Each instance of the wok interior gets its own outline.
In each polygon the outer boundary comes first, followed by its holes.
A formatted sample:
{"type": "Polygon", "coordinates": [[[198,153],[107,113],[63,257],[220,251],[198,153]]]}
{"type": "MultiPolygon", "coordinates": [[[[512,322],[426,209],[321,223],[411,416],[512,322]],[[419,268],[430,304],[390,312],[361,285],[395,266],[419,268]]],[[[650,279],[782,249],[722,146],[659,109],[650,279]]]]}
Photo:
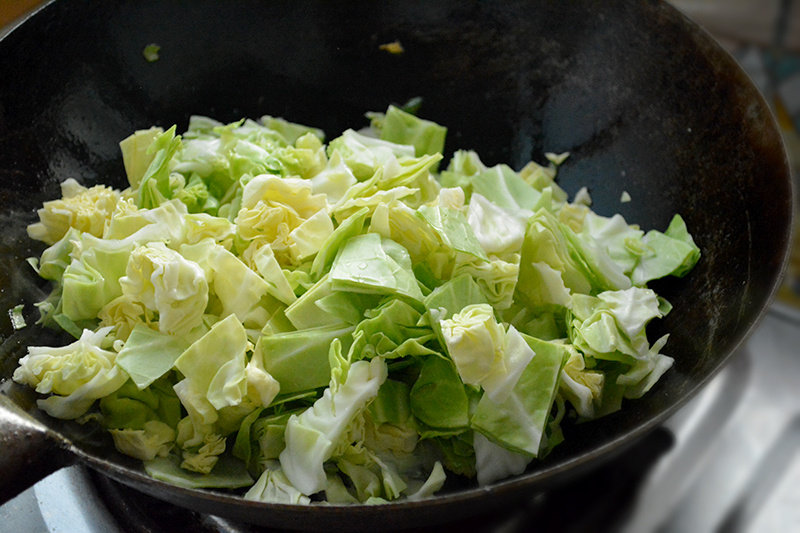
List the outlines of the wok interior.
{"type": "MultiPolygon", "coordinates": [[[[449,127],[446,150],[475,149],[486,164],[505,162],[518,169],[531,159],[543,162],[543,152],[572,153],[559,172],[559,184],[571,195],[586,185],[598,214],[621,213],[629,222],[663,231],[674,213],[681,213],[704,256],[689,277],[653,284],[674,306],[674,312],[651,328],[651,339],[667,331],[672,335],[664,351],[677,361],[651,393],[604,420],[565,429],[567,439],[544,462],[534,462],[521,485],[605,454],[616,444],[653,426],[715,372],[752,327],[772,294],[786,256],[792,190],[780,139],[765,103],[731,58],[706,35],[668,6],[654,2],[396,2],[272,2],[157,1],[50,4],[0,43],[0,200],[5,228],[0,244],[0,309],[23,303],[29,325],[38,317],[33,305],[46,290],[23,260],[42,251],[24,235],[42,201],[60,196],[58,184],[70,176],[86,184],[126,185],[117,142],[135,130],[153,125],[185,127],[192,113],[229,121],[268,114],[323,128],[331,139],[346,128],[367,125],[362,113],[421,96],[420,115],[449,127]],[[151,42],[161,46],[159,60],[146,62],[141,51],[151,42]],[[393,55],[379,46],[397,40],[404,52],[393,55]],[[624,191],[633,201],[620,203],[624,191]]],[[[38,418],[74,439],[91,460],[104,461],[136,470],[131,461],[96,445],[96,434],[75,424],[53,421],[35,411],[32,392],[4,384],[15,399],[38,418]]],[[[3,321],[0,377],[9,378],[26,344],[45,344],[55,337],[33,325],[15,332],[3,321]]]]}

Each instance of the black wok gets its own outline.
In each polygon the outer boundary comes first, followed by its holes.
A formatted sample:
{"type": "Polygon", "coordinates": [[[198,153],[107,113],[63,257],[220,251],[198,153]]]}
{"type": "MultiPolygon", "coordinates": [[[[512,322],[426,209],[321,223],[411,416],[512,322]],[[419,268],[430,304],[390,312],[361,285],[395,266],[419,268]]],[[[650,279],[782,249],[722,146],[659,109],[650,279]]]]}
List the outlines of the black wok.
{"type": "Polygon", "coordinates": [[[33,391],[14,385],[9,378],[26,345],[56,342],[55,335],[33,325],[14,332],[7,320],[2,322],[0,417],[2,492],[6,499],[60,466],[78,461],[156,497],[204,512],[266,525],[294,528],[369,529],[431,524],[464,516],[517,500],[535,488],[557,483],[624,450],[624,446],[657,426],[715,374],[758,321],[773,294],[787,257],[793,189],[781,140],[766,103],[732,59],[707,34],[663,2],[630,0],[390,2],[151,0],[97,2],[74,0],[49,3],[0,41],[0,211],[4,227],[0,241],[0,310],[24,303],[29,325],[37,319],[33,305],[46,291],[23,260],[42,251],[24,235],[42,201],[59,196],[58,184],[67,178],[125,186],[117,142],[136,129],[157,125],[185,127],[190,114],[201,113],[226,121],[269,114],[324,128],[331,139],[346,127],[364,125],[363,112],[422,96],[421,115],[449,127],[447,150],[475,148],[486,163],[508,162],[517,168],[547,151],[572,153],[560,172],[559,182],[570,194],[587,185],[599,214],[621,213],[644,228],[664,229],[673,213],[681,212],[704,255],[689,277],[656,284],[676,310],[653,327],[652,336],[672,332],[665,350],[677,363],[644,399],[627,403],[622,411],[595,422],[567,427],[566,442],[521,476],[484,488],[454,487],[434,499],[377,506],[315,506],[310,508],[252,503],[223,492],[180,489],[149,479],[138,463],[120,455],[95,428],[50,419],[36,410],[33,391]],[[162,46],[159,60],[148,63],[141,52],[151,42],[162,46]],[[405,51],[393,55],[379,45],[398,40],[405,51]],[[618,201],[625,190],[633,201],[618,201]]]}

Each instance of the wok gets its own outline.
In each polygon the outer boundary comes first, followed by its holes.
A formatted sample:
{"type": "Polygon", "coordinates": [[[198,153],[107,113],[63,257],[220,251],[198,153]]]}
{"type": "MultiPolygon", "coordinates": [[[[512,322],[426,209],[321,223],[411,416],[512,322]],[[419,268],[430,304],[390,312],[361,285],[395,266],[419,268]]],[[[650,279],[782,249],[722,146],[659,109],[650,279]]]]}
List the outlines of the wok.
{"type": "Polygon", "coordinates": [[[4,228],[0,240],[0,310],[24,303],[28,327],[15,331],[3,320],[0,360],[3,497],[7,499],[55,469],[76,461],[158,498],[192,509],[258,524],[289,528],[368,529],[431,524],[474,514],[522,498],[532,490],[559,483],[617,454],[661,423],[716,373],[757,323],[773,295],[787,259],[793,188],[781,139],[765,101],[727,53],[711,37],[670,6],[658,1],[531,0],[498,3],[467,0],[390,2],[151,0],[94,2],[77,0],[50,2],[0,41],[0,214],[4,228]],[[147,478],[138,462],[118,454],[95,427],[50,419],[35,408],[35,393],[12,383],[10,377],[26,345],[58,342],[55,335],[32,324],[38,316],[33,304],[47,292],[24,260],[42,250],[24,234],[42,201],[60,196],[58,184],[70,176],[87,185],[102,182],[126,186],[117,142],[136,129],[155,125],[185,127],[193,112],[228,121],[267,114],[324,128],[330,139],[347,127],[365,124],[363,112],[422,97],[421,115],[449,127],[446,150],[476,149],[486,164],[505,162],[517,168],[547,151],[572,153],[559,172],[559,182],[570,194],[587,185],[599,214],[622,213],[630,223],[663,230],[674,213],[681,212],[704,255],[690,276],[653,285],[675,306],[670,315],[652,327],[651,336],[672,333],[664,352],[676,357],[675,365],[649,394],[602,420],[566,427],[566,441],[524,474],[484,488],[455,484],[437,498],[377,506],[297,506],[253,503],[222,491],[184,490],[147,478]],[[141,51],[151,42],[162,47],[158,61],[146,62],[141,51]],[[380,45],[398,40],[404,52],[391,54],[380,45]],[[633,201],[619,202],[625,190],[633,201]]]}

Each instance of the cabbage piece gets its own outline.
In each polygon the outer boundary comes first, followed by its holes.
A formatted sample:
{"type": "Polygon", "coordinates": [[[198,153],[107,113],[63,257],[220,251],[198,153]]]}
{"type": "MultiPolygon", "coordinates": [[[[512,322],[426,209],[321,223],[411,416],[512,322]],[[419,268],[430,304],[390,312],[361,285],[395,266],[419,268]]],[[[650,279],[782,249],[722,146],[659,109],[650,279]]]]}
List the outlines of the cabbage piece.
{"type": "Polygon", "coordinates": [[[181,137],[174,135],[177,127],[173,126],[166,131],[157,135],[146,151],[154,155],[150,163],[143,175],[136,190],[137,204],[139,208],[153,208],[158,206],[163,202],[173,197],[170,180],[170,161],[181,146],[181,137]]]}
{"type": "Polygon", "coordinates": [[[176,433],[173,428],[157,420],[152,420],[145,423],[142,429],[110,429],[109,431],[114,441],[115,446],[120,452],[143,461],[150,461],[157,457],[166,457],[173,447],[176,433]]]}
{"type": "Polygon", "coordinates": [[[513,211],[526,210],[532,210],[542,194],[528,184],[512,169],[506,165],[500,164],[482,171],[472,178],[472,192],[481,195],[499,207],[513,211]]]}
{"type": "Polygon", "coordinates": [[[417,214],[417,210],[411,208],[400,200],[393,200],[387,203],[380,203],[375,207],[370,220],[369,231],[391,239],[407,249],[414,265],[426,260],[432,253],[442,247],[442,242],[433,226],[417,214]]]}
{"type": "Polygon", "coordinates": [[[462,149],[454,152],[446,170],[440,172],[440,182],[443,187],[459,187],[464,191],[466,200],[469,201],[472,193],[472,182],[474,177],[488,169],[480,159],[479,155],[475,151],[462,149]]]}
{"type": "Polygon", "coordinates": [[[465,216],[460,211],[441,206],[432,206],[426,205],[421,207],[415,212],[431,226],[444,244],[452,249],[484,260],[489,260],[481,246],[465,216]]]}
{"type": "Polygon", "coordinates": [[[343,324],[355,325],[362,320],[365,311],[378,305],[381,295],[349,292],[334,289],[330,276],[326,274],[285,310],[285,316],[294,328],[300,330],[318,327],[331,326],[339,326],[343,324]]]}
{"type": "Polygon", "coordinates": [[[514,327],[510,325],[507,332],[495,319],[492,308],[487,304],[478,304],[465,307],[462,311],[440,322],[447,349],[458,370],[459,375],[465,384],[481,386],[492,400],[499,403],[508,397],[523,371],[534,356],[533,352],[514,327]]]}
{"type": "Polygon", "coordinates": [[[412,355],[417,356],[435,354],[435,351],[425,346],[427,342],[435,338],[435,334],[429,325],[420,325],[421,313],[411,305],[399,299],[392,299],[376,308],[365,312],[366,317],[357,324],[353,335],[362,333],[356,352],[359,358],[368,359],[378,355],[388,359],[392,359],[412,355]]]}
{"type": "Polygon", "coordinates": [[[265,115],[259,120],[265,127],[280,134],[287,144],[294,144],[300,138],[307,134],[311,134],[321,141],[325,140],[325,134],[321,129],[293,122],[288,121],[280,117],[276,117],[265,115]]]}
{"type": "Polygon", "coordinates": [[[224,125],[205,117],[193,116],[190,120],[183,147],[175,157],[173,170],[187,176],[195,174],[201,177],[212,196],[221,200],[223,206],[230,201],[229,189],[235,186],[237,180],[246,174],[253,175],[268,173],[283,176],[295,175],[308,177],[325,165],[325,156],[321,142],[321,131],[270,117],[264,117],[264,125],[249,119],[224,125]]]}
{"type": "Polygon", "coordinates": [[[551,310],[534,310],[515,301],[511,307],[503,311],[501,317],[504,322],[514,326],[519,331],[527,335],[545,340],[563,339],[567,337],[566,314],[563,309],[555,308],[551,310]]]}
{"type": "Polygon", "coordinates": [[[391,424],[395,426],[404,426],[411,420],[410,397],[410,387],[404,382],[389,378],[387,379],[380,388],[376,397],[368,408],[370,419],[376,427],[385,424],[391,424]]]}
{"type": "Polygon", "coordinates": [[[580,241],[572,230],[560,222],[545,209],[540,209],[532,218],[527,229],[521,252],[518,293],[525,303],[532,307],[547,305],[566,305],[568,293],[592,294],[606,290],[624,289],[630,287],[631,282],[602,249],[589,247],[580,241]]]}
{"type": "MultiPolygon", "coordinates": [[[[125,210],[114,215],[103,236],[104,240],[112,241],[117,240],[124,241],[138,245],[143,245],[153,241],[160,241],[175,246],[184,241],[187,233],[187,223],[190,218],[186,206],[178,200],[169,200],[152,209],[145,209],[125,210]]],[[[118,205],[124,204],[129,206],[128,202],[121,201],[118,205]]]]}
{"type": "Polygon", "coordinates": [[[183,218],[185,225],[185,234],[183,242],[187,244],[194,244],[209,238],[229,250],[232,246],[235,233],[235,227],[233,223],[224,218],[210,215],[206,213],[187,213],[183,218]]]}
{"type": "Polygon", "coordinates": [[[569,230],[561,225],[547,210],[539,210],[529,223],[521,249],[520,274],[519,292],[529,305],[534,305],[551,302],[547,300],[542,300],[542,296],[552,292],[558,298],[565,290],[587,294],[591,292],[592,285],[583,266],[570,248],[568,239],[564,236],[564,232],[569,230]],[[547,291],[541,291],[541,284],[555,288],[547,291]],[[543,270],[535,266],[539,264],[547,265],[547,269],[543,270]],[[561,281],[559,288],[555,282],[556,275],[561,281]],[[529,279],[538,281],[532,284],[529,279]]]}
{"type": "Polygon", "coordinates": [[[342,437],[347,433],[349,426],[377,394],[380,387],[387,377],[387,367],[382,358],[374,358],[370,362],[358,361],[350,364],[343,381],[338,384],[333,377],[331,384],[313,406],[299,415],[293,415],[288,422],[285,435],[286,447],[280,455],[281,466],[288,479],[304,494],[310,495],[325,489],[327,480],[323,466],[324,462],[331,458],[342,437]]]}
{"type": "Polygon", "coordinates": [[[522,245],[526,230],[527,222],[533,213],[527,210],[504,208],[490,201],[480,193],[473,193],[470,200],[467,215],[467,220],[472,229],[477,240],[486,253],[495,253],[518,252],[522,245]]]}
{"type": "Polygon", "coordinates": [[[337,325],[261,336],[256,344],[253,357],[261,357],[264,369],[280,383],[281,392],[285,394],[323,387],[330,381],[330,369],[328,358],[330,344],[335,339],[342,339],[346,349],[350,347],[349,334],[354,330],[352,325],[337,325]]]}
{"type": "Polygon", "coordinates": [[[117,429],[132,429],[137,430],[144,429],[147,422],[152,421],[159,421],[171,428],[176,428],[181,418],[181,404],[172,387],[171,377],[164,377],[154,382],[144,389],[139,389],[133,381],[129,380],[114,392],[100,399],[99,406],[102,415],[101,422],[106,428],[117,429]]]}
{"type": "Polygon", "coordinates": [[[443,487],[446,480],[446,474],[442,465],[438,460],[434,465],[429,476],[423,484],[415,491],[407,495],[407,499],[410,501],[416,501],[433,496],[437,492],[443,487]]]}
{"type": "Polygon", "coordinates": [[[603,217],[590,211],[586,213],[581,231],[576,235],[586,242],[592,242],[604,249],[612,260],[619,265],[626,274],[630,275],[645,249],[642,240],[644,233],[638,227],[629,225],[621,215],[616,214],[611,217],[603,217]]]}
{"type": "Polygon", "coordinates": [[[493,401],[498,403],[504,401],[510,394],[525,369],[535,354],[519,332],[512,326],[508,326],[504,338],[501,356],[494,360],[489,373],[481,382],[481,386],[484,390],[486,395],[493,401]]]}
{"type": "Polygon", "coordinates": [[[496,310],[501,311],[507,309],[512,306],[515,291],[519,275],[519,265],[520,255],[513,254],[505,260],[493,255],[484,260],[476,259],[471,256],[457,255],[451,276],[455,277],[462,274],[468,275],[474,279],[479,286],[489,302],[496,310]]]}
{"type": "Polygon", "coordinates": [[[428,120],[421,119],[394,106],[390,105],[385,113],[378,122],[380,125],[379,129],[380,138],[387,141],[403,145],[412,145],[415,149],[415,155],[418,157],[425,154],[434,154],[443,152],[447,128],[428,120]]]}
{"type": "Polygon", "coordinates": [[[254,448],[253,425],[259,418],[264,410],[264,407],[258,407],[243,418],[237,431],[233,446],[231,451],[234,457],[242,460],[251,472],[258,470],[256,454],[254,448]]]}
{"type": "Polygon", "coordinates": [[[317,280],[330,269],[338,251],[342,244],[350,238],[362,233],[364,224],[369,211],[365,206],[342,221],[326,239],[321,245],[317,254],[313,260],[310,272],[311,277],[317,280]]]}
{"type": "Polygon", "coordinates": [[[700,251],[688,231],[685,223],[680,215],[675,215],[664,233],[653,230],[647,232],[642,240],[645,250],[639,262],[632,271],[632,282],[639,287],[649,281],[670,275],[682,277],[688,273],[700,259],[700,251]]]}
{"type": "Polygon", "coordinates": [[[126,138],[120,141],[119,145],[127,178],[130,185],[133,189],[137,189],[140,183],[152,161],[155,156],[154,152],[149,151],[149,148],[155,139],[163,133],[163,129],[159,127],[152,127],[145,130],[138,130],[126,138]]]}
{"type": "Polygon", "coordinates": [[[280,172],[283,177],[298,176],[307,180],[317,174],[327,166],[327,158],[325,148],[320,139],[313,133],[305,133],[288,146],[277,149],[271,155],[279,162],[281,167],[280,172]]]}
{"type": "MultiPolygon", "coordinates": [[[[189,416],[185,417],[178,423],[176,441],[182,461],[179,465],[182,469],[207,475],[216,465],[226,448],[226,440],[222,434],[223,430],[216,425],[198,424],[193,419],[193,414],[189,410],[189,416]]],[[[185,406],[189,409],[181,390],[178,394],[185,406]]],[[[185,380],[175,386],[176,390],[187,381],[185,380]]]]}
{"type": "Polygon", "coordinates": [[[390,501],[400,498],[408,487],[406,480],[392,460],[361,446],[356,445],[350,447],[336,459],[336,464],[342,473],[350,478],[352,484],[355,488],[358,499],[364,502],[368,502],[377,500],[390,501]]]}
{"type": "Polygon", "coordinates": [[[587,369],[584,358],[577,350],[572,349],[570,355],[561,372],[559,390],[561,395],[570,402],[579,416],[586,419],[594,418],[601,401],[606,376],[603,372],[587,369]]]}
{"type": "Polygon", "coordinates": [[[646,336],[645,327],[650,320],[663,316],[662,304],[653,290],[635,287],[619,291],[606,291],[595,297],[576,295],[573,299],[572,311],[575,317],[569,331],[573,344],[584,353],[596,358],[620,361],[630,364],[636,359],[645,356],[649,350],[649,343],[646,336]]]}
{"type": "Polygon", "coordinates": [[[343,322],[341,318],[318,306],[318,302],[334,293],[329,274],[326,274],[321,278],[290,305],[285,309],[285,316],[296,330],[303,330],[312,328],[339,325],[343,322]]]}
{"type": "Polygon", "coordinates": [[[33,239],[42,241],[51,246],[61,239],[71,227],[83,232],[87,232],[97,237],[102,237],[105,226],[113,213],[120,196],[119,192],[103,185],[97,185],[90,188],[86,188],[73,179],[69,178],[61,183],[62,199],[44,202],[43,207],[38,210],[39,222],[27,226],[27,233],[33,239]]]}
{"type": "Polygon", "coordinates": [[[269,460],[277,460],[285,447],[285,431],[289,418],[294,414],[298,414],[304,410],[302,407],[297,409],[292,410],[276,415],[260,418],[254,423],[252,431],[254,442],[257,447],[254,457],[258,464],[260,465],[269,460]]]}
{"type": "Polygon", "coordinates": [[[342,136],[332,141],[328,148],[330,155],[338,151],[359,182],[351,187],[337,207],[337,211],[349,209],[348,203],[356,199],[373,196],[380,191],[387,191],[405,188],[421,194],[419,200],[433,199],[441,186],[432,178],[431,171],[442,158],[441,153],[429,154],[414,158],[414,150],[412,146],[401,145],[361,135],[348,129],[342,136]]]}
{"type": "Polygon", "coordinates": [[[102,348],[111,329],[107,327],[94,332],[85,329],[79,339],[69,345],[61,347],[33,346],[29,347],[26,355],[19,360],[19,365],[13,375],[13,381],[31,386],[40,394],[52,394],[49,398],[37,400],[37,405],[52,417],[64,419],[75,419],[86,413],[95,401],[114,392],[126,382],[128,377],[121,368],[115,365],[116,352],[102,348]]]}
{"type": "Polygon", "coordinates": [[[384,501],[380,473],[369,467],[374,465],[370,464],[368,465],[362,464],[342,458],[338,458],[336,465],[343,476],[349,478],[349,484],[353,487],[357,501],[363,502],[372,501],[384,501]]]}
{"type": "Polygon", "coordinates": [[[330,141],[327,151],[329,158],[333,158],[335,153],[338,153],[344,163],[350,168],[357,180],[362,181],[372,177],[379,168],[396,170],[398,157],[414,157],[415,151],[413,146],[399,144],[362,135],[351,129],[347,129],[338,137],[330,141]]]}
{"type": "Polygon", "coordinates": [[[296,300],[296,296],[285,274],[277,260],[270,246],[266,245],[255,247],[251,246],[244,252],[242,258],[246,260],[251,269],[257,272],[266,283],[266,292],[285,304],[290,305],[296,300]]]}
{"type": "Polygon", "coordinates": [[[419,189],[404,186],[400,186],[383,190],[373,186],[379,176],[380,170],[372,179],[352,187],[345,198],[332,208],[332,216],[339,224],[363,208],[367,208],[369,213],[374,212],[381,205],[399,201],[409,204],[418,204],[421,195],[419,189]]]}
{"type": "Polygon", "coordinates": [[[252,357],[245,368],[245,373],[247,385],[247,397],[254,405],[267,406],[271,404],[280,391],[280,384],[272,375],[267,372],[263,366],[263,359],[260,357],[252,357]]]}
{"type": "Polygon", "coordinates": [[[333,222],[325,210],[320,210],[300,224],[289,233],[289,252],[292,259],[295,264],[299,263],[315,255],[320,249],[334,230],[333,222]]]}
{"type": "Polygon", "coordinates": [[[518,453],[507,449],[491,441],[479,432],[473,432],[473,446],[475,450],[477,476],[478,486],[484,486],[511,476],[523,473],[532,459],[530,455],[518,453]]]}
{"type": "Polygon", "coordinates": [[[154,242],[137,248],[131,252],[126,271],[126,275],[119,280],[123,294],[132,300],[141,302],[148,310],[158,312],[159,331],[179,335],[187,333],[199,325],[208,302],[208,283],[203,269],[196,263],[187,259],[161,242],[154,242]]]}
{"type": "Polygon", "coordinates": [[[313,194],[324,194],[327,202],[329,206],[334,206],[340,202],[345,196],[350,187],[357,183],[357,180],[348,166],[344,163],[340,152],[334,152],[332,156],[328,161],[326,167],[310,178],[313,194]]]}
{"type": "Polygon", "coordinates": [[[420,370],[419,375],[410,392],[410,408],[415,417],[426,426],[451,433],[459,433],[468,427],[469,421],[469,401],[464,386],[452,361],[438,356],[424,357],[420,370]]]}
{"type": "Polygon", "coordinates": [[[175,362],[190,344],[183,338],[156,331],[140,323],[134,327],[116,358],[116,364],[124,370],[139,389],[143,389],[161,377],[173,368],[175,362]]]}
{"type": "Polygon", "coordinates": [[[440,325],[448,353],[453,361],[463,382],[472,385],[480,385],[491,372],[496,360],[501,359],[505,333],[504,329],[495,319],[492,307],[487,304],[468,305],[450,318],[440,320],[440,325]]]}
{"type": "Polygon", "coordinates": [[[645,354],[642,354],[627,372],[618,376],[615,384],[625,387],[623,392],[624,398],[636,399],[641,397],[650,390],[665,372],[671,368],[674,363],[674,358],[659,353],[668,340],[668,335],[664,335],[652,344],[645,354]]]}
{"type": "Polygon", "coordinates": [[[535,354],[522,373],[511,392],[503,401],[495,403],[487,393],[482,396],[471,418],[471,427],[484,435],[490,440],[514,452],[537,457],[543,442],[545,431],[557,390],[560,371],[567,355],[564,345],[540,340],[530,337],[524,338],[535,354]]]}
{"type": "Polygon", "coordinates": [[[28,260],[39,276],[45,279],[53,281],[60,282],[65,270],[72,260],[71,255],[75,242],[79,240],[81,236],[81,232],[74,228],[70,228],[59,241],[58,241],[44,250],[39,259],[31,258],[28,260]]]}
{"type": "Polygon", "coordinates": [[[488,300],[479,286],[468,273],[456,276],[434,289],[430,294],[425,297],[424,304],[427,310],[425,318],[436,334],[441,346],[446,345],[441,329],[440,321],[451,317],[469,305],[476,304],[488,304],[488,300]]]}
{"type": "Polygon", "coordinates": [[[127,340],[135,327],[141,324],[149,328],[148,315],[146,308],[141,302],[136,301],[129,297],[122,295],[107,303],[98,313],[97,318],[100,318],[99,327],[112,326],[114,329],[114,334],[117,339],[123,342],[127,340]]]}
{"type": "Polygon", "coordinates": [[[306,505],[310,503],[310,499],[293,486],[281,469],[277,461],[271,461],[264,470],[256,482],[243,496],[246,500],[283,504],[306,505]]]}
{"type": "Polygon", "coordinates": [[[376,294],[393,294],[402,295],[421,301],[423,297],[413,272],[409,255],[405,248],[391,240],[372,233],[351,237],[339,251],[331,267],[330,276],[333,289],[376,294]]]}
{"type": "MultiPolygon", "coordinates": [[[[184,380],[176,385],[176,391],[188,410],[193,406],[185,404],[199,398],[210,404],[215,411],[227,406],[238,405],[246,395],[246,376],[245,371],[247,343],[247,334],[241,323],[234,315],[230,315],[212,326],[209,332],[196,341],[179,356],[174,365],[184,376],[184,380]]],[[[213,423],[216,419],[216,413],[210,413],[206,410],[201,412],[206,415],[203,419],[205,423],[213,423]]]]}
{"type": "Polygon", "coordinates": [[[487,298],[473,278],[466,273],[456,276],[434,289],[424,300],[424,305],[428,310],[432,325],[438,325],[439,319],[447,319],[469,305],[476,304],[488,304],[487,298]]]}
{"type": "Polygon", "coordinates": [[[331,316],[336,318],[341,322],[354,325],[359,323],[363,318],[367,311],[378,306],[381,300],[381,295],[356,293],[341,291],[334,291],[328,295],[319,299],[314,303],[317,307],[331,316]]]}
{"type": "Polygon", "coordinates": [[[527,183],[537,190],[544,193],[549,188],[552,201],[558,204],[564,204],[568,199],[567,193],[556,184],[557,168],[569,154],[565,153],[560,155],[548,154],[554,158],[551,158],[547,156],[550,164],[546,167],[539,164],[534,161],[527,163],[519,172],[519,176],[527,183]]]}
{"type": "Polygon", "coordinates": [[[260,329],[267,322],[268,310],[264,300],[270,291],[270,284],[257,273],[246,266],[241,259],[218,244],[206,240],[194,245],[183,245],[179,248],[182,254],[209,270],[207,277],[211,282],[213,293],[222,305],[221,316],[233,314],[246,326],[260,329]]]}
{"type": "Polygon", "coordinates": [[[119,279],[125,275],[130,255],[134,246],[122,241],[110,241],[97,238],[89,234],[84,234],[74,242],[73,259],[64,271],[61,279],[62,289],[62,313],[73,321],[93,319],[106,304],[123,293],[119,279]]]}
{"type": "Polygon", "coordinates": [[[286,234],[326,206],[325,195],[313,194],[310,182],[299,178],[284,178],[267,174],[263,174],[254,177],[247,182],[242,193],[241,208],[236,217],[237,230],[242,238],[249,239],[262,236],[273,242],[280,234],[280,224],[286,224],[286,234]]]}

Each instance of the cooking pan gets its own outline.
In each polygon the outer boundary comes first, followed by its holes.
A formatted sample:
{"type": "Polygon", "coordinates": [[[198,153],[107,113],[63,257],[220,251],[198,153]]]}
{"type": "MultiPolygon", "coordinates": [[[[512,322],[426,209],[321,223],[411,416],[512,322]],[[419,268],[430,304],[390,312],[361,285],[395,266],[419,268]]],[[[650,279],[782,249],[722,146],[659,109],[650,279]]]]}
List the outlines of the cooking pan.
{"type": "Polygon", "coordinates": [[[4,228],[0,240],[0,310],[22,303],[28,327],[16,330],[2,320],[0,416],[2,495],[6,499],[63,465],[78,462],[160,499],[203,512],[274,527],[320,529],[374,529],[433,524],[519,501],[533,490],[554,486],[622,452],[626,445],[654,429],[708,381],[754,328],[772,297],[787,259],[793,190],[781,139],[766,103],[731,57],[706,33],[664,2],[596,0],[487,2],[474,0],[389,2],[152,0],[90,2],[51,1],[0,41],[0,211],[4,228]],[[38,315],[33,305],[48,292],[24,260],[42,251],[24,235],[42,201],[59,196],[58,184],[66,178],[125,187],[118,142],[135,130],[153,125],[186,127],[190,114],[203,114],[225,121],[268,114],[324,128],[330,139],[346,128],[366,125],[363,112],[422,98],[420,115],[449,127],[445,157],[456,148],[476,149],[486,164],[505,162],[517,168],[547,151],[572,153],[559,172],[559,184],[570,194],[588,186],[595,210],[604,216],[618,212],[644,228],[665,229],[673,213],[681,213],[702,252],[702,259],[688,277],[653,284],[674,306],[672,314],[652,326],[651,336],[672,333],[665,350],[677,362],[649,394],[602,420],[565,427],[566,441],[522,475],[482,488],[454,481],[440,496],[422,501],[373,506],[295,506],[247,502],[231,492],[180,489],[148,478],[138,462],[120,455],[97,427],[50,419],[35,408],[35,393],[9,380],[27,345],[59,342],[58,335],[33,325],[38,315]],[[150,42],[161,46],[158,60],[146,61],[142,51],[150,42]],[[625,191],[633,201],[619,202],[625,191]]]}

